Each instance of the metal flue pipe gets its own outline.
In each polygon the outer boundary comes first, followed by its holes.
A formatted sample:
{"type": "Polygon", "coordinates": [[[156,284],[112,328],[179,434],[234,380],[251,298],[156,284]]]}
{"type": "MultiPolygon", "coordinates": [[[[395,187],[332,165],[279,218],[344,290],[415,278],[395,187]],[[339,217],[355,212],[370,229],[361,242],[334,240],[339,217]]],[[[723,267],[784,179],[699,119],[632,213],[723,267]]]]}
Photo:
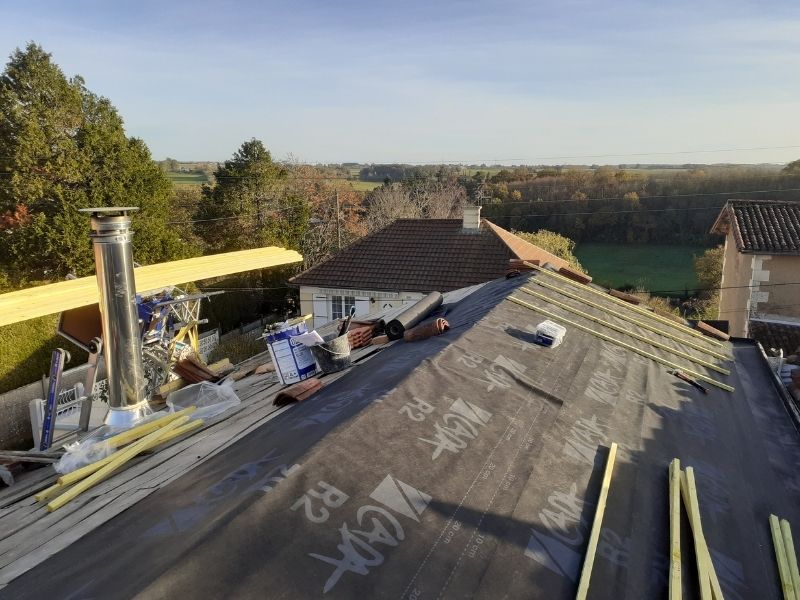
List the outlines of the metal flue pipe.
{"type": "Polygon", "coordinates": [[[103,336],[103,354],[108,381],[109,412],[106,418],[106,424],[113,427],[127,427],[142,418],[147,404],[138,314],[135,297],[135,286],[131,240],[132,236],[130,212],[137,211],[138,207],[104,207],[81,210],[91,214],[91,236],[93,244],[99,293],[103,336]]]}

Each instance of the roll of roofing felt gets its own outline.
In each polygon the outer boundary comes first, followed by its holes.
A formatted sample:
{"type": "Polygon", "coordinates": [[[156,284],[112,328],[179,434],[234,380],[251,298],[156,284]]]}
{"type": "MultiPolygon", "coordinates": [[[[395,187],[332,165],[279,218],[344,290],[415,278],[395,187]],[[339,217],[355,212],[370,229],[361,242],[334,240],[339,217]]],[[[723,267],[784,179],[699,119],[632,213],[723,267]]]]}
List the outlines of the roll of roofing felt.
{"type": "Polygon", "coordinates": [[[391,341],[402,338],[405,331],[416,325],[428,316],[442,304],[443,298],[441,293],[437,292],[432,292],[410,307],[393,320],[386,324],[385,328],[385,332],[391,341]]]}

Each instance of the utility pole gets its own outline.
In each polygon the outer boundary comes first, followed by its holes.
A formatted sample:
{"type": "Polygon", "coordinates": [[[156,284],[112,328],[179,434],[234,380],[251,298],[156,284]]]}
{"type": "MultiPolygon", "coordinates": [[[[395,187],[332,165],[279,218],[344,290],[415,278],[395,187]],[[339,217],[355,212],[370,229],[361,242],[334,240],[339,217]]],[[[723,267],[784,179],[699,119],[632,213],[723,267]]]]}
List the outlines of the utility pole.
{"type": "Polygon", "coordinates": [[[338,250],[341,250],[341,238],[340,215],[340,207],[339,203],[338,188],[335,192],[336,215],[337,235],[337,244],[338,250]]]}

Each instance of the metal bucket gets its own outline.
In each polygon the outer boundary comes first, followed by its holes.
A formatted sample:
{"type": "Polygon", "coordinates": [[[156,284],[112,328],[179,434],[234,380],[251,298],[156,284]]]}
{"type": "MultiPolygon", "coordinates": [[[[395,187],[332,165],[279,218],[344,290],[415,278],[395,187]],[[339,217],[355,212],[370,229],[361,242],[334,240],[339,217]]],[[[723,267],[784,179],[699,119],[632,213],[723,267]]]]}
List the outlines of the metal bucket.
{"type": "Polygon", "coordinates": [[[324,338],[326,343],[316,345],[311,347],[311,351],[319,366],[320,370],[326,373],[333,373],[345,369],[351,365],[351,350],[347,334],[337,337],[336,334],[330,334],[324,338]]]}
{"type": "Polygon", "coordinates": [[[317,372],[315,361],[308,347],[298,342],[292,338],[308,332],[305,321],[275,330],[267,330],[265,337],[270,355],[280,381],[285,385],[296,383],[314,376],[317,372]]]}

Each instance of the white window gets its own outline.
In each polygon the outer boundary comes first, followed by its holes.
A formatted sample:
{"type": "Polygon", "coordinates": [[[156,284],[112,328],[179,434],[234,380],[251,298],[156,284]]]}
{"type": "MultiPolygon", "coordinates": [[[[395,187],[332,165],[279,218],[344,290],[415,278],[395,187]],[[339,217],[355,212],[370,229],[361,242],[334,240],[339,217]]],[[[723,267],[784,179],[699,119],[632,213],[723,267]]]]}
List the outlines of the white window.
{"type": "Polygon", "coordinates": [[[355,305],[355,297],[349,296],[342,296],[336,295],[331,297],[331,320],[341,319],[348,315],[350,311],[355,305]]]}

